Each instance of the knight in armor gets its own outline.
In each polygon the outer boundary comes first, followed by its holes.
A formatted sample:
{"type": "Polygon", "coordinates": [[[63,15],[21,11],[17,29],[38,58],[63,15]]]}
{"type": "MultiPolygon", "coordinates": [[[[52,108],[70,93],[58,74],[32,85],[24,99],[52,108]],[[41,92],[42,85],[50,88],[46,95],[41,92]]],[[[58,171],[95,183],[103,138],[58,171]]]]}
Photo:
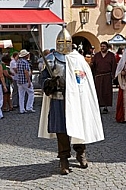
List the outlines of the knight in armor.
{"type": "Polygon", "coordinates": [[[71,148],[70,144],[73,144],[73,148],[76,152],[76,158],[79,163],[81,168],[88,168],[88,163],[86,159],[85,150],[86,149],[85,144],[92,143],[98,141],[104,140],[103,130],[97,97],[94,84],[92,73],[90,68],[88,64],[82,55],[78,53],[75,45],[72,45],[72,39],[65,27],[63,28],[59,34],[57,38],[56,45],[56,51],[46,56],[46,58],[53,73],[53,77],[49,76],[48,70],[45,71],[44,76],[44,86],[43,84],[44,92],[41,113],[39,125],[38,137],[51,138],[57,137],[58,149],[58,156],[57,156],[60,160],[60,172],[62,175],[66,175],[70,173],[69,164],[69,160],[67,159],[71,157],[71,148]],[[47,74],[45,78],[45,73],[47,74]]]}

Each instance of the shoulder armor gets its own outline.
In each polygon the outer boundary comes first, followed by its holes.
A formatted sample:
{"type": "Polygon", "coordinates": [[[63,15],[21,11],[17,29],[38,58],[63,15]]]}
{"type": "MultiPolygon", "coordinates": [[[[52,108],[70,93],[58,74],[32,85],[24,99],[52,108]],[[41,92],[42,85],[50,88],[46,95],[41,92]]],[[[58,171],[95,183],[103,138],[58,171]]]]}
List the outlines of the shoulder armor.
{"type": "Polygon", "coordinates": [[[55,58],[60,62],[66,63],[65,62],[65,55],[58,52],[55,52],[53,53],[55,58]]]}
{"type": "Polygon", "coordinates": [[[46,57],[45,57],[47,61],[52,61],[52,63],[55,59],[55,57],[53,53],[48,54],[46,57]]]}

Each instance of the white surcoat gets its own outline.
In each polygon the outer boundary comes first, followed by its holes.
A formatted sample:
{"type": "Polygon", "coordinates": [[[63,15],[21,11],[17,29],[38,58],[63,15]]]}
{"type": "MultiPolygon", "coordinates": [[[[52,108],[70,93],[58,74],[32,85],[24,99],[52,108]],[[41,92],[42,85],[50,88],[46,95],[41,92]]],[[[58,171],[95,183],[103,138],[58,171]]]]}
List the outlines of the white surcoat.
{"type": "MultiPolygon", "coordinates": [[[[69,54],[65,56],[66,60],[66,85],[65,104],[66,127],[67,133],[71,138],[71,143],[74,144],[80,144],[78,143],[86,144],[104,140],[104,136],[102,124],[99,107],[96,92],[92,74],[91,70],[88,64],[85,60],[83,56],[79,54],[75,49],[74,51],[69,54]]],[[[56,134],[51,134],[47,132],[48,118],[49,108],[50,102],[50,98],[45,95],[44,94],[41,113],[40,119],[38,136],[41,137],[49,138],[53,138],[56,134]]]]}

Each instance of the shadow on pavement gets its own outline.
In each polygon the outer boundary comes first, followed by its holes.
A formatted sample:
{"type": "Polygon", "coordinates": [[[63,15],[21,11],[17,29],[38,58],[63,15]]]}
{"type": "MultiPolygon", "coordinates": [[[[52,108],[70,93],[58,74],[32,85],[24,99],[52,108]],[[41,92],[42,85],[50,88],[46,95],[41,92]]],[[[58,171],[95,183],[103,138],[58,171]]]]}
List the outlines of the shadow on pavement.
{"type": "Polygon", "coordinates": [[[94,162],[98,162],[113,163],[126,162],[126,145],[125,147],[126,141],[126,124],[117,123],[115,119],[116,111],[116,103],[117,99],[118,91],[115,91],[113,94],[113,106],[111,107],[109,107],[109,113],[107,114],[101,114],[103,126],[105,136],[105,140],[100,142],[95,142],[97,143],[87,145],[87,154],[89,161],[94,162]]]}
{"type": "Polygon", "coordinates": [[[53,175],[57,175],[59,174],[59,170],[58,165],[59,164],[58,160],[54,160],[54,161],[42,164],[23,165],[16,166],[12,166],[0,167],[0,179],[2,179],[12,181],[20,181],[22,182],[31,180],[35,180],[37,179],[51,177],[53,175]]]}

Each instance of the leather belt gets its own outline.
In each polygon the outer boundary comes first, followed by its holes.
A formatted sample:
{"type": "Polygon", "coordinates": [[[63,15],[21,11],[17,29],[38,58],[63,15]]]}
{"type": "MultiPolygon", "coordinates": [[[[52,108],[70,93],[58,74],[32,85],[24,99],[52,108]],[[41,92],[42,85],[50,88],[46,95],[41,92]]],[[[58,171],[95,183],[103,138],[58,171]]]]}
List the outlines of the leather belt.
{"type": "Polygon", "coordinates": [[[54,94],[49,96],[51,99],[55,99],[62,100],[64,99],[64,97],[62,93],[63,92],[55,92],[54,94]]]}

